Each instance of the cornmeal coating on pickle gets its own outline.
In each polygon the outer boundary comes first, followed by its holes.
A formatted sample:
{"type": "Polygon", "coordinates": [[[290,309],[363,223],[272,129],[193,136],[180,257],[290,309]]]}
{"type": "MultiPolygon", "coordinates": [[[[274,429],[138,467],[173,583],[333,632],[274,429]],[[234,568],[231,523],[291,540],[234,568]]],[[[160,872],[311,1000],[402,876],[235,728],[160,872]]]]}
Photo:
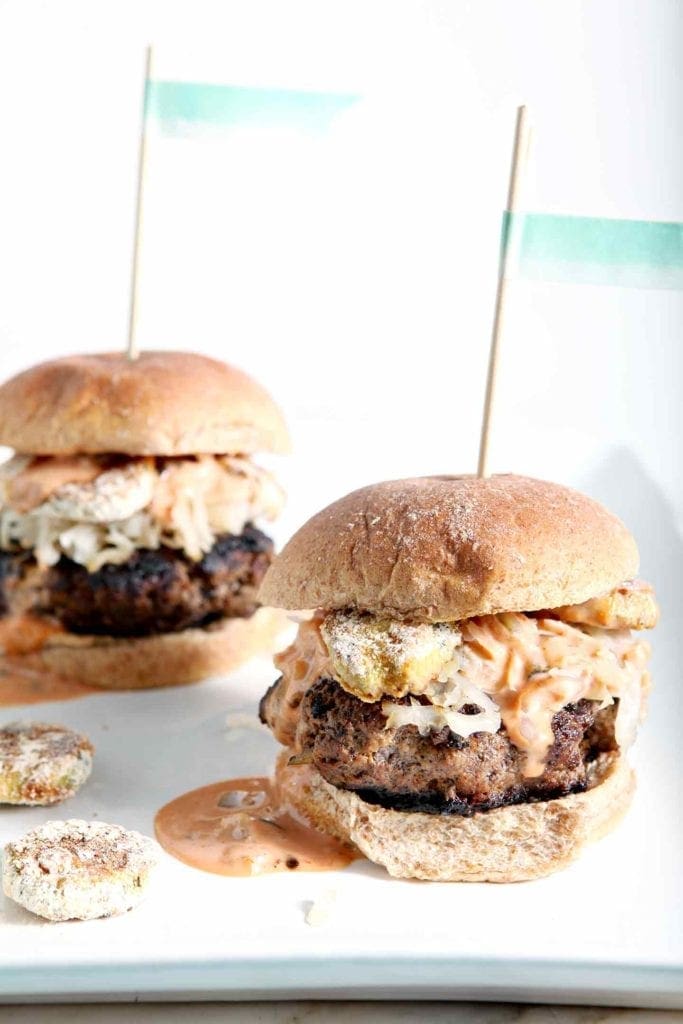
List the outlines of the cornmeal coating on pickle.
{"type": "Polygon", "coordinates": [[[37,722],[14,722],[0,728],[0,803],[8,804],[38,806],[58,803],[73,795],[90,776],[94,749],[87,737],[64,726],[37,722]]]}
{"type": "Polygon", "coordinates": [[[53,921],[86,920],[121,914],[138,905],[143,898],[152,872],[159,859],[159,846],[154,840],[116,825],[72,819],[65,821],[50,821],[5,847],[2,870],[4,894],[36,915],[53,921]]]}

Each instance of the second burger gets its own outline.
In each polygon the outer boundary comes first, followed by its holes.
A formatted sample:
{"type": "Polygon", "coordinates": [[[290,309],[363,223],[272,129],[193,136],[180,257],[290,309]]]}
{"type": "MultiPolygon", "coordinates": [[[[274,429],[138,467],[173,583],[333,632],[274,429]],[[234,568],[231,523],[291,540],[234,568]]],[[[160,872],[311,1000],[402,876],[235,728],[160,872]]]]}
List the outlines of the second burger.
{"type": "Polygon", "coordinates": [[[186,683],[231,668],[271,645],[282,621],[278,613],[257,607],[256,592],[273,556],[273,541],[256,525],[277,517],[284,493],[270,473],[253,462],[254,452],[284,453],[290,445],[283,417],[267,392],[246,374],[221,362],[189,352],[144,352],[134,362],[119,354],[82,355],[54,360],[30,368],[0,386],[0,443],[16,451],[0,468],[0,657],[16,665],[55,672],[80,681],[113,689],[186,683]]]}

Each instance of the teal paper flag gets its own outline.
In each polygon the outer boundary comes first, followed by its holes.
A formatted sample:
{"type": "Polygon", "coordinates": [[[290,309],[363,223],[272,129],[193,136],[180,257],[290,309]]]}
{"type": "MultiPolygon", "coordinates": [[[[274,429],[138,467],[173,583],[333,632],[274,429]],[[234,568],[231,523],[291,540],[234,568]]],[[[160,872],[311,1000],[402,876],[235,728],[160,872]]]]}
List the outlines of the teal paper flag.
{"type": "Polygon", "coordinates": [[[145,104],[145,118],[157,125],[162,134],[182,137],[206,134],[212,135],[247,126],[287,126],[311,135],[323,134],[335,118],[354,104],[359,97],[323,92],[247,87],[228,85],[156,80],[149,80],[146,85],[145,104]]]}
{"type": "Polygon", "coordinates": [[[654,289],[683,289],[683,224],[675,222],[633,220],[534,213],[506,214],[503,218],[501,252],[508,248],[507,276],[535,280],[654,289]]]}

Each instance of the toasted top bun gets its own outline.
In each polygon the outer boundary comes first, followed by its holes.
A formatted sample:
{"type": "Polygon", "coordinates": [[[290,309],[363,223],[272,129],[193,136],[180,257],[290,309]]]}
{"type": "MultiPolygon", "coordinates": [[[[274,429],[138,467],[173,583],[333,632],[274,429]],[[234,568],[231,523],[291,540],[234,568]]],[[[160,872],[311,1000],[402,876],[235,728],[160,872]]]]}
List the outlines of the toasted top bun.
{"type": "Polygon", "coordinates": [[[247,454],[257,451],[282,452],[289,450],[288,432],[281,414],[267,392],[247,374],[224,363],[192,352],[148,351],[131,361],[122,353],[73,356],[45,362],[20,373],[0,386],[0,443],[25,454],[58,455],[113,453],[172,456],[206,453],[247,454]]]}
{"type": "Polygon", "coordinates": [[[429,621],[449,621],[504,611],[532,611],[579,603],[608,591],[637,573],[638,554],[635,542],[621,521],[592,499],[561,485],[513,475],[499,475],[482,479],[470,476],[437,476],[385,482],[358,489],[319,512],[294,535],[266,574],[258,598],[266,605],[291,609],[357,609],[380,615],[429,621]]]}

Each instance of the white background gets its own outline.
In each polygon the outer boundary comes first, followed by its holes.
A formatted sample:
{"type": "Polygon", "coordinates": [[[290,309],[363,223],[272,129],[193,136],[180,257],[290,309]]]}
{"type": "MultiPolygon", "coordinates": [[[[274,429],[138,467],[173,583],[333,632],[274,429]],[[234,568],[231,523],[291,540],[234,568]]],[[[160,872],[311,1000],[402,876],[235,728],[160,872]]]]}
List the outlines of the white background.
{"type": "MultiPolygon", "coordinates": [[[[142,275],[141,341],[143,345],[193,348],[234,360],[260,377],[284,405],[294,430],[298,463],[288,528],[317,506],[361,481],[416,472],[470,470],[474,465],[514,107],[522,99],[531,106],[537,136],[528,205],[540,211],[683,220],[683,7],[674,0],[375,2],[119,2],[5,0],[0,3],[0,284],[0,338],[3,375],[51,354],[122,346],[125,338],[143,45],[154,41],[158,76],[361,92],[374,116],[339,149],[341,171],[307,195],[290,187],[286,150],[264,163],[259,180],[245,181],[245,164],[229,170],[212,143],[152,143],[142,275]]],[[[665,492],[680,524],[683,498],[675,444],[681,433],[683,299],[679,293],[522,283],[515,289],[505,343],[492,452],[492,468],[544,475],[601,489],[612,472],[645,473],[665,492]]],[[[632,510],[616,487],[627,520],[632,510]]]]}
{"type": "MultiPolygon", "coordinates": [[[[683,221],[683,5],[673,0],[365,2],[44,2],[0,2],[0,339],[3,376],[39,359],[68,352],[122,347],[125,339],[143,46],[155,42],[159,77],[361,92],[368,120],[338,138],[338,161],[328,178],[297,186],[286,150],[269,156],[252,178],[238,159],[232,165],[213,143],[152,141],[142,280],[141,337],[142,346],[198,349],[239,363],[266,383],[287,412],[296,450],[286,474],[291,495],[283,536],[319,506],[354,486],[381,477],[474,469],[501,222],[515,105],[528,102],[537,130],[528,206],[539,211],[683,221]]],[[[637,879],[666,877],[666,890],[640,894],[655,909],[673,901],[675,836],[680,837],[680,631],[683,501],[680,470],[683,298],[680,293],[534,283],[515,285],[504,346],[491,456],[493,470],[537,474],[581,487],[607,502],[635,531],[642,551],[644,575],[655,582],[665,617],[654,638],[655,689],[650,722],[638,746],[644,787],[627,836],[637,879]],[[662,850],[657,841],[663,820],[673,827],[662,850]]]]}

